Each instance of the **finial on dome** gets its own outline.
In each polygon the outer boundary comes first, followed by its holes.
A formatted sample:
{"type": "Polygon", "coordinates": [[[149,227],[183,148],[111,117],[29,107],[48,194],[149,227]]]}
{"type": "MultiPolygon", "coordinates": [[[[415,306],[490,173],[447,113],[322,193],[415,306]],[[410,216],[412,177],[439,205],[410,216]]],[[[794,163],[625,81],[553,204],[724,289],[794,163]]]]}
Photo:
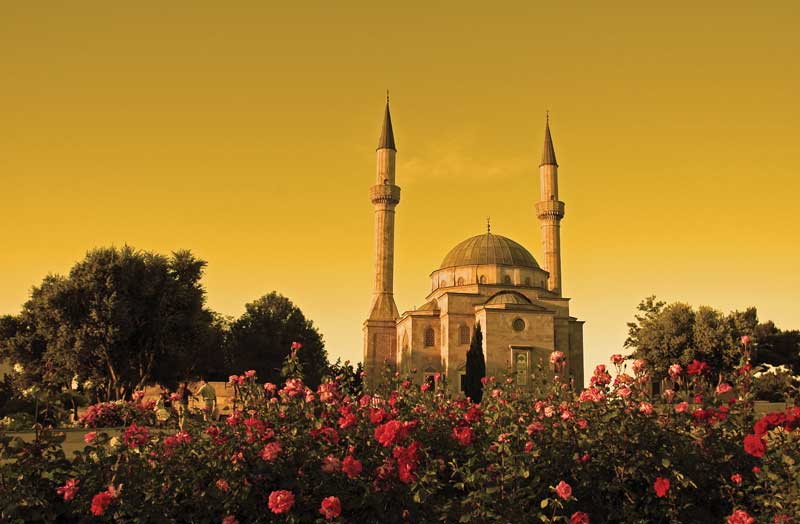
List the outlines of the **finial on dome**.
{"type": "Polygon", "coordinates": [[[487,234],[490,234],[491,232],[490,218],[491,217],[487,216],[487,234]]]}

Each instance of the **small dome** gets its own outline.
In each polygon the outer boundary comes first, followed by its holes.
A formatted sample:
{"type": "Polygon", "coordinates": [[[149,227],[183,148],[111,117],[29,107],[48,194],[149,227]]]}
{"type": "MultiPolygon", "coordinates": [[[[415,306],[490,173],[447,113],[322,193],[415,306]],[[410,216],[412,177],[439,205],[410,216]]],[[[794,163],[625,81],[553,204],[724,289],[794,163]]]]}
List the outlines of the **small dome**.
{"type": "Polygon", "coordinates": [[[506,304],[529,305],[533,303],[526,297],[520,293],[513,291],[502,291],[492,296],[485,304],[488,305],[506,304]]]}
{"type": "Polygon", "coordinates": [[[463,241],[454,247],[446,256],[441,264],[440,269],[458,266],[492,264],[522,267],[539,268],[538,264],[529,251],[519,244],[508,238],[490,233],[475,236],[463,241]]]}

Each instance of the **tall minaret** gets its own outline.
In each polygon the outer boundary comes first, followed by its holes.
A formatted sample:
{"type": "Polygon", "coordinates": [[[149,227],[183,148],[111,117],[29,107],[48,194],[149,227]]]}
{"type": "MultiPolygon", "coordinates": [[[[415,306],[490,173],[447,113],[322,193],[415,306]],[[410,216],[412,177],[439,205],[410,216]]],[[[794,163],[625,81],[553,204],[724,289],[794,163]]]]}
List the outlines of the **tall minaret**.
{"type": "Polygon", "coordinates": [[[536,203],[537,216],[540,221],[544,261],[544,269],[549,272],[548,289],[560,297],[562,290],[560,237],[560,222],[564,215],[564,203],[558,200],[558,187],[557,164],[549,124],[549,112],[546,119],[544,148],[541,162],[539,167],[540,179],[540,201],[536,203]]]}
{"type": "Polygon", "coordinates": [[[373,385],[380,376],[385,362],[392,366],[396,364],[396,321],[399,315],[393,295],[394,241],[394,229],[395,209],[400,199],[400,189],[395,183],[395,164],[396,150],[387,94],[383,125],[376,152],[377,158],[376,184],[370,188],[370,198],[374,207],[375,269],[375,280],[371,311],[364,325],[364,367],[367,383],[373,385]]]}

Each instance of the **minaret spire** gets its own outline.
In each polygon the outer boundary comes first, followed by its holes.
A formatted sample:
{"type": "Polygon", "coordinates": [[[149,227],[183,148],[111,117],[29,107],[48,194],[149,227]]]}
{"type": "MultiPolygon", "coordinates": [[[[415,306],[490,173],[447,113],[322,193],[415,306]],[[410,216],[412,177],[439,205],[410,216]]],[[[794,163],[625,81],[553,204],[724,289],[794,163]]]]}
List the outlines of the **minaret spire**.
{"type": "Polygon", "coordinates": [[[377,149],[389,149],[396,150],[389,105],[389,93],[387,89],[385,112],[381,133],[378,144],[377,149]]]}
{"type": "Polygon", "coordinates": [[[375,262],[374,289],[371,309],[368,317],[364,324],[364,356],[363,361],[368,386],[375,385],[386,365],[395,366],[397,354],[396,324],[399,314],[393,295],[395,209],[400,200],[400,189],[395,183],[395,159],[397,152],[394,139],[387,90],[387,96],[383,124],[376,152],[377,164],[375,184],[370,189],[370,199],[374,208],[374,222],[375,262]]]}
{"type": "Polygon", "coordinates": [[[554,148],[549,125],[549,110],[546,113],[546,118],[545,137],[542,158],[540,165],[551,165],[558,166],[556,159],[554,148]]]}
{"type": "Polygon", "coordinates": [[[560,237],[560,222],[564,215],[564,203],[558,200],[558,168],[549,123],[549,110],[546,115],[544,146],[541,163],[539,167],[540,179],[540,200],[536,205],[537,217],[540,223],[544,260],[544,269],[549,273],[548,282],[548,290],[560,296],[562,292],[560,237]]]}

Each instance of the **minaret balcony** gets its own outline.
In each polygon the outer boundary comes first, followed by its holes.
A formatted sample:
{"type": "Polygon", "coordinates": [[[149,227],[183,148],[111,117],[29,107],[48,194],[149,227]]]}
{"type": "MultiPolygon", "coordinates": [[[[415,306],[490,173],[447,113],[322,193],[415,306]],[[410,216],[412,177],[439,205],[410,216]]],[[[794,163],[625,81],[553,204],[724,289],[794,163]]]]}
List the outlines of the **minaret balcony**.
{"type": "Polygon", "coordinates": [[[386,184],[384,185],[375,185],[370,188],[370,198],[373,204],[384,203],[398,204],[400,200],[400,187],[392,184],[386,184]]]}
{"type": "Polygon", "coordinates": [[[565,211],[565,207],[564,202],[553,200],[548,201],[540,201],[535,204],[536,208],[537,217],[541,219],[548,218],[555,218],[560,219],[564,217],[565,211]]]}

